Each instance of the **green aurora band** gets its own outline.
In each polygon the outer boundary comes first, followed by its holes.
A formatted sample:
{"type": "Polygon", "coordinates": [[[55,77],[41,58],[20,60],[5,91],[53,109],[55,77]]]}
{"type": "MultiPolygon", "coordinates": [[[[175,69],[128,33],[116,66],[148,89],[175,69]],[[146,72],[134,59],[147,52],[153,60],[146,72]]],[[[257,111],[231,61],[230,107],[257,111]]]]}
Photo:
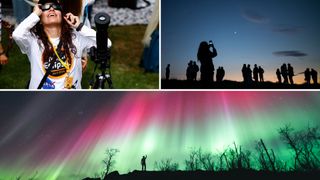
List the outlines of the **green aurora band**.
{"type": "MultiPolygon", "coordinates": [[[[115,157],[116,163],[113,169],[123,173],[141,169],[140,160],[143,155],[148,155],[147,162],[147,170],[154,170],[154,163],[163,159],[171,158],[175,162],[179,163],[179,169],[184,170],[185,166],[184,162],[193,148],[197,148],[217,154],[221,153],[228,147],[233,148],[233,142],[252,152],[252,167],[257,167],[255,146],[257,141],[261,138],[269,149],[273,149],[277,158],[291,165],[293,161],[293,153],[281,139],[278,130],[285,125],[290,124],[296,131],[320,125],[320,96],[319,92],[262,92],[239,92],[235,91],[225,92],[204,92],[109,92],[93,94],[87,93],[55,93],[48,95],[44,94],[10,93],[1,93],[0,98],[10,99],[12,103],[18,103],[13,108],[20,113],[12,114],[5,112],[1,121],[0,162],[0,179],[6,180],[15,179],[19,176],[27,179],[35,175],[35,179],[55,180],[60,179],[80,179],[86,177],[94,177],[94,174],[103,171],[103,163],[105,148],[116,148],[120,150],[115,157]],[[21,96],[31,96],[28,102],[19,104],[21,96]],[[58,108],[51,108],[48,116],[41,118],[44,114],[48,114],[48,108],[58,104],[62,106],[58,108]],[[47,97],[50,102],[47,106],[43,97],[47,97]],[[60,103],[68,97],[68,101],[64,105],[60,103]],[[60,111],[71,106],[68,112],[60,111]],[[96,103],[93,108],[88,108],[92,103],[96,103]],[[107,99],[112,102],[103,101],[107,99]],[[60,116],[53,116],[59,113],[60,116]]],[[[6,101],[2,101],[0,107],[6,107],[6,101]]]]}

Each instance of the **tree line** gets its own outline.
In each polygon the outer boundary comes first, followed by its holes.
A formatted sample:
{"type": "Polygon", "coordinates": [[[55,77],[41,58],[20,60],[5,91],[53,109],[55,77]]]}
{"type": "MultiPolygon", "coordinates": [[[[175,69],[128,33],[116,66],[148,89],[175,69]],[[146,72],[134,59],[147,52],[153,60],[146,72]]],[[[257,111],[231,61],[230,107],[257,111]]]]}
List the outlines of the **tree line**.
{"type": "MultiPolygon", "coordinates": [[[[201,148],[192,148],[184,162],[184,168],[179,168],[181,165],[172,158],[166,158],[154,162],[154,170],[161,171],[179,171],[177,170],[194,171],[200,170],[205,171],[220,171],[243,170],[253,170],[277,172],[302,171],[306,172],[311,171],[320,170],[320,135],[318,127],[308,127],[302,130],[296,130],[289,124],[278,129],[278,133],[282,142],[286,144],[287,149],[286,150],[292,154],[291,160],[285,161],[277,156],[276,152],[271,148],[261,139],[257,140],[255,143],[255,150],[250,150],[246,149],[242,146],[234,143],[222,152],[218,153],[213,153],[210,151],[206,151],[201,148]]],[[[114,157],[120,151],[116,149],[107,149],[105,158],[103,162],[105,168],[101,175],[106,175],[111,172],[116,162],[114,157]]]]}

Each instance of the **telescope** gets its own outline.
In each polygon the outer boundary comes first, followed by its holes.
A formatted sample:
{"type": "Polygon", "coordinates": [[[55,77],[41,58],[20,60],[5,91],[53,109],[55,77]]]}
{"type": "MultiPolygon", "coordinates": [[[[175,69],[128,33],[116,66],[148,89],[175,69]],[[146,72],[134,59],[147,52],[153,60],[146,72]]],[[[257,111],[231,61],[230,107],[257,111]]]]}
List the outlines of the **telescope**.
{"type": "Polygon", "coordinates": [[[111,76],[111,62],[110,64],[111,53],[110,49],[108,47],[108,29],[110,22],[110,16],[105,13],[101,12],[97,14],[96,14],[94,18],[94,19],[96,26],[96,35],[97,47],[93,47],[90,49],[90,53],[89,53],[91,58],[96,64],[95,71],[98,64],[99,65],[101,66],[99,68],[102,72],[96,75],[96,80],[95,82],[91,81],[89,89],[90,88],[91,90],[93,86],[94,89],[104,89],[105,87],[105,82],[107,81],[110,89],[112,89],[113,88],[111,76]]]}

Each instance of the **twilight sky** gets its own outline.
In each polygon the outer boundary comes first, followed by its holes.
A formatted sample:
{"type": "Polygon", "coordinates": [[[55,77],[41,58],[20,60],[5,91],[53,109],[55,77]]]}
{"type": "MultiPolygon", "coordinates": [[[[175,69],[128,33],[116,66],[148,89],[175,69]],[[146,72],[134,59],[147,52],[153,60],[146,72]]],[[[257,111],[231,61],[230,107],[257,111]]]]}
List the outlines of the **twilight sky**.
{"type": "MultiPolygon", "coordinates": [[[[216,70],[219,66],[223,66],[226,71],[225,79],[242,81],[241,69],[243,64],[251,64],[252,69],[254,64],[262,66],[265,71],[264,77],[265,81],[271,81],[276,82],[276,78],[275,71],[284,63],[290,63],[294,68],[295,75],[302,72],[308,67],[313,68],[319,72],[320,51],[320,1],[316,0],[201,0],[197,1],[189,0],[162,0],[161,14],[162,32],[161,51],[162,59],[161,64],[162,78],[164,78],[166,65],[171,63],[171,77],[178,79],[186,79],[186,70],[189,60],[197,60],[197,53],[200,42],[205,41],[213,40],[218,53],[217,57],[213,59],[216,70]]],[[[298,75],[293,78],[298,83],[304,83],[304,75],[298,75]]],[[[200,61],[196,63],[200,66],[200,61]]],[[[198,72],[198,80],[200,76],[198,72]]]]}
{"type": "Polygon", "coordinates": [[[286,146],[280,139],[277,130],[289,123],[297,130],[311,126],[319,126],[320,112],[319,114],[320,98],[319,92],[265,92],[261,91],[235,92],[208,92],[201,92],[60,92],[0,92],[0,100],[1,117],[0,122],[0,179],[7,180],[21,176],[25,179],[31,177],[37,173],[36,179],[54,180],[59,179],[78,180],[88,176],[92,177],[103,169],[102,162],[106,148],[118,148],[120,151],[116,157],[115,169],[122,173],[126,173],[133,170],[140,169],[140,158],[147,153],[147,170],[154,170],[154,162],[167,158],[171,158],[180,165],[180,169],[184,170],[184,161],[192,148],[198,148],[215,153],[220,153],[235,142],[245,149],[253,150],[255,141],[261,138],[269,148],[273,148],[278,158],[290,162],[291,152],[286,150],[286,146]]]}

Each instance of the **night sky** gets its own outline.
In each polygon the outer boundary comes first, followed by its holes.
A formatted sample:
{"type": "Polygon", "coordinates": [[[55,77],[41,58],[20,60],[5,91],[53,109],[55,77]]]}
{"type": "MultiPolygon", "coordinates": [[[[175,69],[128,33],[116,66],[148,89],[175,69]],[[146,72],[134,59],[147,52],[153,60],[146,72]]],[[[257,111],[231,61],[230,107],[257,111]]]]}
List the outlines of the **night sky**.
{"type": "MultiPolygon", "coordinates": [[[[283,63],[290,63],[294,68],[295,75],[302,72],[307,68],[313,68],[320,73],[320,68],[319,64],[320,58],[320,1],[316,0],[201,0],[197,1],[191,0],[162,0],[161,20],[162,26],[162,41],[161,52],[162,59],[161,64],[162,78],[164,78],[166,65],[171,63],[171,78],[180,79],[186,79],[186,71],[187,65],[190,60],[197,61],[197,53],[200,42],[213,40],[219,56],[213,59],[216,70],[219,66],[223,66],[226,72],[225,79],[238,81],[242,81],[241,69],[243,64],[251,64],[251,70],[254,64],[263,67],[265,71],[264,76],[265,81],[269,81],[276,82],[276,69],[280,67],[283,63]]],[[[304,75],[301,74],[294,77],[295,82],[300,84],[304,82],[304,75]]],[[[198,72],[198,79],[201,77],[198,72]]],[[[200,66],[200,61],[196,63],[200,66]]]]}
{"type": "Polygon", "coordinates": [[[166,158],[171,158],[180,164],[180,169],[184,170],[184,162],[191,148],[198,148],[215,153],[221,152],[235,142],[247,149],[252,150],[255,141],[262,138],[267,146],[274,149],[277,156],[281,159],[290,161],[292,153],[287,151],[285,145],[279,138],[278,129],[289,123],[297,130],[312,126],[319,126],[320,112],[319,114],[320,98],[319,92],[266,92],[260,91],[236,92],[204,92],[56,92],[0,92],[0,100],[1,117],[0,124],[0,179],[14,179],[20,175],[25,179],[37,173],[36,178],[49,180],[62,179],[80,179],[88,176],[92,177],[101,171],[105,148],[116,148],[120,150],[116,157],[115,169],[122,173],[126,173],[140,168],[140,158],[147,153],[147,170],[154,170],[154,162],[166,158]]]}

